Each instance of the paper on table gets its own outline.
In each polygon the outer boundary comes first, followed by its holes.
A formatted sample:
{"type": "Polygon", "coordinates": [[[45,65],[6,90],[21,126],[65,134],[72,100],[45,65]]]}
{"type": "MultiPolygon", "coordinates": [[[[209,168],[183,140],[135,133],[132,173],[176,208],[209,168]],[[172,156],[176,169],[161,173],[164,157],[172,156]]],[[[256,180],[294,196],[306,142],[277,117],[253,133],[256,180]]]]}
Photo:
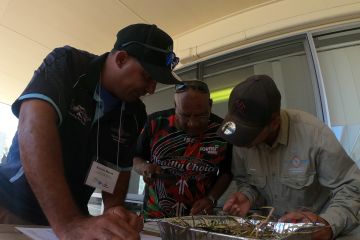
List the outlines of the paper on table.
{"type": "Polygon", "coordinates": [[[38,228],[20,227],[16,227],[16,229],[17,229],[29,237],[34,240],[58,240],[58,239],[51,228],[38,228]]]}
{"type": "MultiPolygon", "coordinates": [[[[16,227],[16,229],[17,229],[29,237],[34,240],[58,240],[51,228],[38,228],[20,227],[16,227]]],[[[145,234],[141,233],[141,239],[144,240],[161,240],[161,238],[145,234]]]]}

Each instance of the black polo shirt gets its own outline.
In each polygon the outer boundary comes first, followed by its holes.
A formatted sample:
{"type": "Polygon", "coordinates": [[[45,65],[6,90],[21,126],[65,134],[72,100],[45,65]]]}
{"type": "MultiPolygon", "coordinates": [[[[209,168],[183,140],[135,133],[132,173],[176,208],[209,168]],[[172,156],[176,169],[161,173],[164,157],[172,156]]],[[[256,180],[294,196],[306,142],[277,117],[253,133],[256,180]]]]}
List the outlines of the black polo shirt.
{"type": "MultiPolygon", "coordinates": [[[[104,91],[97,91],[102,67],[107,55],[98,56],[70,47],[66,46],[54,50],[46,57],[41,65],[35,72],[33,78],[19,98],[12,105],[13,113],[18,116],[20,108],[22,102],[28,99],[42,99],[53,106],[59,117],[59,129],[64,165],[65,175],[74,199],[77,205],[84,214],[88,214],[87,205],[88,201],[94,189],[84,184],[91,163],[97,156],[102,160],[117,164],[117,153],[119,157],[118,167],[128,172],[132,166],[133,150],[138,136],[146,119],[145,105],[139,100],[133,103],[109,101],[109,97],[102,99],[106,102],[96,102],[98,95],[102,95],[104,91]],[[108,104],[112,105],[110,109],[103,106],[108,104]],[[98,112],[103,113],[99,119],[98,112]],[[97,141],[99,144],[97,154],[97,141]]],[[[27,181],[21,164],[17,134],[15,135],[6,163],[0,166],[0,204],[17,215],[36,224],[47,224],[47,221],[27,181]]]]}

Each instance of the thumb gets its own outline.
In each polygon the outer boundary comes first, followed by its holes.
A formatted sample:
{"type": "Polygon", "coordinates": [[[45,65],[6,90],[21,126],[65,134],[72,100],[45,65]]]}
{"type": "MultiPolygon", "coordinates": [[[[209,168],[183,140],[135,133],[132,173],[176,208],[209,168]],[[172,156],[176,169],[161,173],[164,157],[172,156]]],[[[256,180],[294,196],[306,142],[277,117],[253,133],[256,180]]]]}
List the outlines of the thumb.
{"type": "Polygon", "coordinates": [[[236,198],[232,197],[226,201],[223,207],[223,211],[228,212],[231,208],[234,203],[235,199],[236,198]]]}

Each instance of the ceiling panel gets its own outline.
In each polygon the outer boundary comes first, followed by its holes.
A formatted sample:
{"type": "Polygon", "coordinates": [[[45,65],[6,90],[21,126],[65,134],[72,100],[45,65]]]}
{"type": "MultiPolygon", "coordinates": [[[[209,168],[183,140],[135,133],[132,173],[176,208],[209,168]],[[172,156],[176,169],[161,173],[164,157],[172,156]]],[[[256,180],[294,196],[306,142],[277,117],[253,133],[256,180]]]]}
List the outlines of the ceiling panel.
{"type": "Polygon", "coordinates": [[[131,23],[140,22],[139,18],[130,11],[122,6],[118,1],[114,0],[99,1],[91,0],[65,0],[59,1],[29,0],[12,0],[8,5],[0,23],[13,31],[25,36],[34,41],[39,43],[45,47],[51,49],[55,46],[61,46],[66,44],[85,49],[98,53],[107,51],[112,47],[115,36],[119,29],[131,23]]]}
{"type": "Polygon", "coordinates": [[[47,53],[49,51],[43,47],[35,42],[30,41],[26,38],[15,33],[6,28],[0,26],[0,50],[1,48],[0,66],[1,72],[7,75],[16,78],[21,79],[25,74],[27,78],[35,69],[41,62],[41,61],[47,53]]]}
{"type": "Polygon", "coordinates": [[[260,4],[270,3],[278,0],[184,0],[180,1],[172,0],[0,0],[0,102],[11,103],[28,83],[34,71],[38,67],[42,60],[51,49],[65,45],[69,45],[98,54],[111,50],[113,46],[117,31],[125,26],[134,23],[144,22],[156,24],[173,36],[179,35],[215,20],[260,4]]]}
{"type": "Polygon", "coordinates": [[[158,24],[168,31],[172,36],[176,36],[202,25],[237,12],[265,3],[274,2],[274,0],[197,0],[158,0],[154,1],[144,0],[119,0],[136,14],[143,17],[147,22],[156,23],[158,24]]]}

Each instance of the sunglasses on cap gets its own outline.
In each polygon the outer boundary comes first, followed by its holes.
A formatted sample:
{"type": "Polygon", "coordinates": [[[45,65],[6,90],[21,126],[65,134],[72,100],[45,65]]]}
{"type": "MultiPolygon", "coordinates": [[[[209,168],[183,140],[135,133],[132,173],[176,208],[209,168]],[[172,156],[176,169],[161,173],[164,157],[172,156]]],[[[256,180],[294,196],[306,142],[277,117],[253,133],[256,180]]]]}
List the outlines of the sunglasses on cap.
{"type": "Polygon", "coordinates": [[[193,80],[195,81],[183,81],[180,83],[175,85],[175,92],[178,93],[187,91],[189,88],[205,93],[209,93],[209,89],[206,83],[205,83],[201,81],[197,81],[193,80]]]}
{"type": "Polygon", "coordinates": [[[164,54],[165,60],[165,65],[168,66],[172,70],[176,67],[179,62],[179,59],[173,51],[170,51],[159,48],[143,43],[136,41],[131,41],[121,45],[121,48],[124,48],[130,45],[136,44],[142,46],[146,48],[157,52],[158,53],[164,54]]]}

